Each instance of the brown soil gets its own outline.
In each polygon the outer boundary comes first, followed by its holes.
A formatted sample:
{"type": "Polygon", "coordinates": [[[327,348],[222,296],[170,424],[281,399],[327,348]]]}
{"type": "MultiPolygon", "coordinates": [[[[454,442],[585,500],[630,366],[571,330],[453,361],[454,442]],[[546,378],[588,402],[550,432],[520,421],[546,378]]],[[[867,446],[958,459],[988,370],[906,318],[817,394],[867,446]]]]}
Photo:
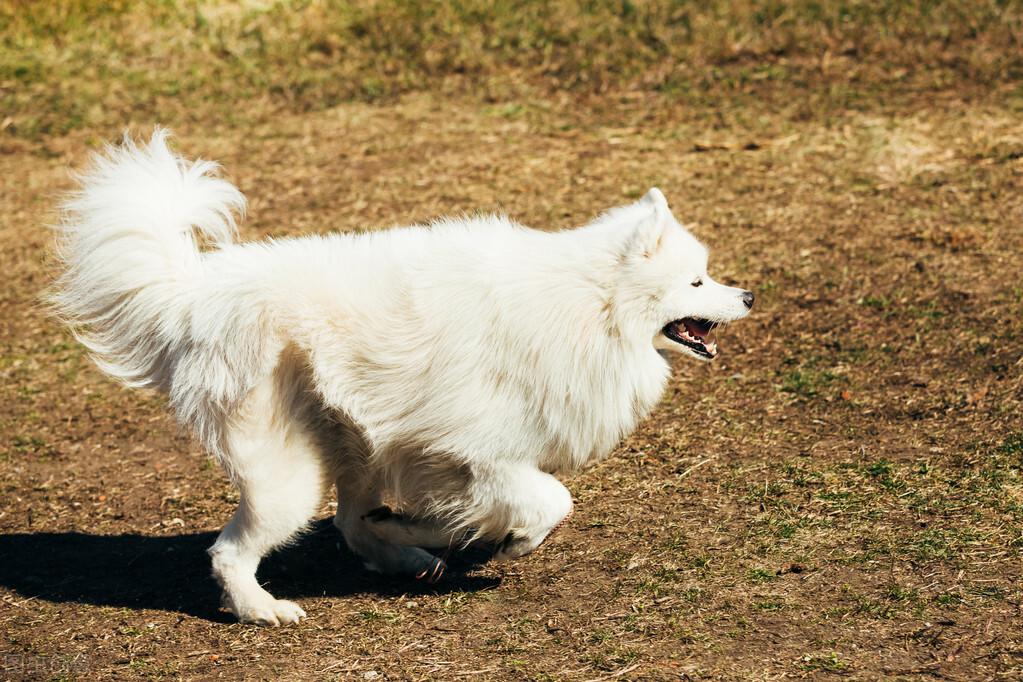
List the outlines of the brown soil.
{"type": "Polygon", "coordinates": [[[34,141],[2,137],[0,355],[0,678],[657,680],[815,678],[1022,679],[1023,407],[1023,123],[998,90],[965,100],[941,88],[891,105],[812,116],[800,114],[797,89],[790,109],[695,109],[643,94],[550,97],[503,108],[468,97],[410,94],[388,104],[346,104],[313,113],[275,114],[254,125],[181,120],[176,144],[185,155],[218,159],[251,200],[244,237],[374,228],[474,210],[501,210],[527,224],[548,228],[576,225],[657,185],[712,249],[712,274],[755,290],[758,302],[752,318],[729,328],[713,365],[679,362],[661,407],[607,462],[567,482],[578,504],[571,523],[534,555],[501,567],[465,560],[463,571],[430,588],[365,573],[326,520],[300,541],[267,560],[259,575],[276,595],[297,599],[311,616],[301,626],[266,630],[234,623],[220,610],[204,551],[232,511],[237,497],[222,474],[173,423],[158,396],[123,389],[102,376],[38,302],[50,275],[45,223],[54,221],[56,200],[97,142],[81,131],[34,141]]]}

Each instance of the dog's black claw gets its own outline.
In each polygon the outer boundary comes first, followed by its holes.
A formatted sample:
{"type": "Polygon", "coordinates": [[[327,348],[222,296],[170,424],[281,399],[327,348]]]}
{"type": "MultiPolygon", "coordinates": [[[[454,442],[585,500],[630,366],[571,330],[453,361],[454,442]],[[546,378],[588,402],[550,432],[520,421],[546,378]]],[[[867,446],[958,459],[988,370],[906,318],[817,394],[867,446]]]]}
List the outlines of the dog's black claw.
{"type": "Polygon", "coordinates": [[[442,577],[446,568],[445,562],[439,558],[435,558],[433,564],[422,571],[415,576],[417,580],[424,580],[428,584],[434,584],[439,581],[442,577]]]}
{"type": "Polygon", "coordinates": [[[497,552],[502,552],[508,549],[508,548],[516,539],[516,538],[513,532],[509,532],[497,547],[497,552]]]}
{"type": "Polygon", "coordinates": [[[446,566],[445,561],[438,559],[435,566],[433,571],[428,581],[430,584],[434,584],[438,582],[442,577],[444,573],[446,566]]]}

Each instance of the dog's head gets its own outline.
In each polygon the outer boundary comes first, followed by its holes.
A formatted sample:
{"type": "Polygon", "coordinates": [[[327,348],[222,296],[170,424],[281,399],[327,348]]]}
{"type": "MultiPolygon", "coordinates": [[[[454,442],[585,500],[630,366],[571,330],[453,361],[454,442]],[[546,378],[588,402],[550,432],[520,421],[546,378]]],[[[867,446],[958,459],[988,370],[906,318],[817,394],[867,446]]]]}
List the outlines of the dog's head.
{"type": "Polygon", "coordinates": [[[655,188],[621,214],[630,231],[622,244],[620,279],[617,293],[631,318],[630,327],[643,334],[649,333],[658,349],[676,350],[703,360],[713,359],[718,353],[712,332],[716,326],[746,317],[753,305],[753,292],[717,283],[707,273],[708,249],[674,218],[662,193],[655,188]]]}

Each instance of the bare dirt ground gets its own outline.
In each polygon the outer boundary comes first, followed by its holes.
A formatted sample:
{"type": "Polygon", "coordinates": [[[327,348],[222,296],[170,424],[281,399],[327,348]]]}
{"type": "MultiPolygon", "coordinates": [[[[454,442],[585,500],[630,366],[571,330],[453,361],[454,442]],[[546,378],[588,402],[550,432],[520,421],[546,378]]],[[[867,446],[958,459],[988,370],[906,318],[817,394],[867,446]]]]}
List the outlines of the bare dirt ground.
{"type": "Polygon", "coordinates": [[[256,122],[173,113],[177,147],[186,155],[218,159],[251,201],[243,237],[379,228],[465,211],[500,211],[544,229],[576,226],[656,185],[712,250],[711,274],[755,290],[758,303],[751,318],[726,330],[720,360],[708,365],[679,361],[662,405],[608,461],[566,482],[578,503],[572,523],[530,557],[497,567],[466,556],[463,571],[430,588],[368,574],[325,520],[263,565],[259,577],[279,596],[297,599],[311,616],[299,627],[264,629],[236,624],[220,609],[204,552],[237,500],[224,475],[171,420],[160,396],[123,389],[102,376],[38,301],[51,276],[47,230],[71,167],[79,167],[111,127],[1,137],[0,456],[0,677],[16,679],[422,679],[637,680],[806,678],[1023,679],[1023,124],[1019,86],[943,83],[824,112],[806,108],[827,79],[779,85],[771,103],[728,108],[674,100],[640,89],[495,101],[465,93],[412,92],[378,102],[347,101],[317,111],[276,110],[256,122]]]}

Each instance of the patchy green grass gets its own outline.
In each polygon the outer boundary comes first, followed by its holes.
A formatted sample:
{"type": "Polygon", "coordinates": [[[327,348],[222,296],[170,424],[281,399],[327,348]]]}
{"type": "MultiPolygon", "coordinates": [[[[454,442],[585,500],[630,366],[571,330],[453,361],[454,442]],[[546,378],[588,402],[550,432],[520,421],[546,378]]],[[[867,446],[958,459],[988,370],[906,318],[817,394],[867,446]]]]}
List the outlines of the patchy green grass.
{"type": "Polygon", "coordinates": [[[835,652],[829,652],[824,654],[813,655],[809,654],[803,657],[802,662],[802,669],[812,672],[816,671],[832,673],[843,673],[849,668],[849,664],[844,660],[835,652]]]}

